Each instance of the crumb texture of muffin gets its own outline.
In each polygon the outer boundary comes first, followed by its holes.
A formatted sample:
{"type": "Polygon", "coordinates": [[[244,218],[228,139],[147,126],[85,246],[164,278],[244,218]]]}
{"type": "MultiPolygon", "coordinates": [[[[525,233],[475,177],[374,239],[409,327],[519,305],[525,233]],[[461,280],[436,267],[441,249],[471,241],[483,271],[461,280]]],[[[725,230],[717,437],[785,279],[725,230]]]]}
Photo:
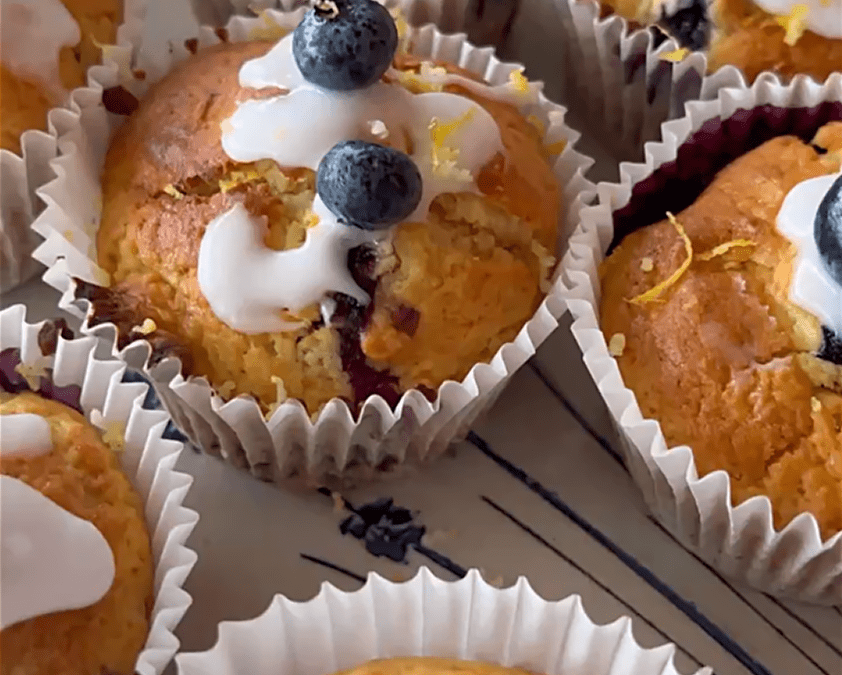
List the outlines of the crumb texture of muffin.
{"type": "Polygon", "coordinates": [[[692,449],[700,476],[724,468],[730,475],[734,504],[761,494],[771,499],[777,528],[804,511],[815,515],[825,537],[842,530],[842,367],[816,356],[822,345],[822,328],[817,318],[788,299],[797,248],[776,229],[776,218],[787,192],[804,180],[838,171],[842,160],[842,122],[824,125],[810,146],[791,136],[776,137],[728,165],[693,204],[670,220],[642,228],[627,236],[601,266],[601,327],[620,368],[624,381],[635,393],[644,416],[659,420],[669,446],[688,444],[692,449]],[[687,246],[676,223],[685,231],[693,251],[688,268],[657,297],[639,298],[675,274],[688,259],[687,246]]]}
{"type": "MultiPolygon", "coordinates": [[[[76,45],[63,47],[55,56],[62,86],[68,91],[85,84],[87,69],[100,62],[101,50],[100,45],[114,43],[117,28],[122,20],[123,0],[60,0],[79,27],[81,39],[76,45]]],[[[21,152],[20,137],[23,132],[32,129],[46,130],[47,126],[47,111],[63,103],[43,81],[29,74],[17,73],[0,63],[0,139],[0,147],[18,154],[21,152]]],[[[28,34],[23,39],[33,39],[28,34]]]]}
{"type": "MultiPolygon", "coordinates": [[[[426,221],[395,225],[392,236],[375,248],[358,247],[349,254],[349,268],[357,284],[374,298],[366,308],[337,295],[337,310],[327,324],[316,304],[287,317],[301,323],[298,329],[276,333],[246,334],[232,329],[216,316],[201,291],[197,278],[198,253],[207,224],[239,202],[253,215],[267,217],[266,246],[277,251],[298,248],[319,218],[312,213],[316,174],[307,168],[279,166],[269,159],[247,164],[233,162],[221,146],[221,128],[242,100],[265,96],[268,92],[240,89],[238,72],[243,63],[267,53],[273,42],[256,41],[208,47],[180,64],[150,90],[113,139],[102,174],[103,210],[97,241],[98,264],[111,276],[107,311],[94,310],[93,322],[114,321],[120,330],[122,345],[136,338],[154,339],[156,334],[131,333],[132,327],[152,318],[157,331],[189,355],[184,374],[202,375],[224,398],[250,393],[266,411],[286,397],[300,399],[313,415],[335,396],[355,405],[378,393],[394,406],[401,392],[414,387],[430,392],[447,379],[461,380],[475,363],[490,360],[503,343],[511,340],[537,309],[552,268],[561,196],[539,128],[509,104],[483,97],[449,83],[445,90],[474,99],[495,117],[508,158],[500,156],[483,168],[476,181],[481,193],[442,194],[433,202],[426,221]]],[[[398,53],[394,65],[405,73],[419,70],[420,61],[398,53]]],[[[382,142],[405,151],[412,140],[397,134],[382,142]]],[[[415,87],[411,77],[396,86],[415,87]]]]}
{"type": "Polygon", "coordinates": [[[114,556],[115,576],[111,587],[99,601],[87,607],[34,617],[9,626],[0,633],[0,671],[4,675],[87,675],[105,673],[112,675],[132,675],[137,657],[146,641],[153,601],[153,562],[142,502],[120,467],[114,450],[105,443],[102,435],[77,412],[59,403],[31,393],[10,394],[2,393],[0,397],[0,414],[29,413],[41,416],[49,422],[54,448],[49,453],[35,457],[0,457],[1,473],[24,482],[72,514],[93,524],[109,543],[114,556]]]}
{"type": "Polygon", "coordinates": [[[338,675],[538,675],[529,671],[514,668],[510,668],[488,663],[431,657],[406,657],[371,661],[356,668],[334,674],[338,675]]]}
{"type": "Polygon", "coordinates": [[[726,65],[734,65],[744,73],[749,81],[753,81],[762,71],[771,71],[790,78],[800,73],[809,75],[822,82],[833,73],[842,69],[842,39],[825,37],[806,29],[792,45],[787,42],[787,29],[778,18],[768,13],[749,0],[713,0],[711,9],[716,29],[709,53],[709,71],[713,72],[726,65]]]}

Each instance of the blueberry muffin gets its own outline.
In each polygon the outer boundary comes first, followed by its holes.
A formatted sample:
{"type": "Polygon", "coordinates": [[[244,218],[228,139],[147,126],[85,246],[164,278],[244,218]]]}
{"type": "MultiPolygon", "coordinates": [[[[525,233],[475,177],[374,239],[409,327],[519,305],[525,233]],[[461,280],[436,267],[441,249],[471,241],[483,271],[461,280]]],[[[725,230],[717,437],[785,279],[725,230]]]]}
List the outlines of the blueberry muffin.
{"type": "Polygon", "coordinates": [[[728,64],[740,69],[751,83],[761,72],[770,71],[789,79],[800,72],[823,82],[831,73],[842,70],[842,3],[838,0],[811,0],[805,3],[792,0],[691,0],[602,0],[603,14],[615,12],[638,26],[653,25],[659,37],[665,33],[675,38],[682,48],[694,51],[701,50],[707,52],[709,73],[728,64]]]}
{"type": "Polygon", "coordinates": [[[150,90],[113,139],[102,171],[103,211],[96,244],[99,265],[105,273],[101,284],[78,284],[77,294],[93,302],[89,323],[113,322],[118,326],[120,347],[140,338],[153,344],[153,359],[179,355],[185,375],[204,376],[224,399],[251,394],[266,411],[288,398],[301,400],[312,415],[337,396],[355,409],[368,397],[377,393],[393,406],[405,390],[419,389],[431,398],[444,380],[461,380],[476,363],[490,361],[500,346],[513,339],[544,298],[553,268],[561,195],[551,164],[562,148],[544,146],[542,121],[524,116],[518,107],[536,102],[536,89],[516,72],[508,85],[491,87],[451,64],[426,62],[412,56],[387,10],[368,0],[317,3],[295,31],[278,42],[225,43],[202,50],[180,64],[150,90]]]}
{"type": "Polygon", "coordinates": [[[405,657],[372,661],[353,669],[341,672],[335,675],[535,675],[529,671],[474,661],[465,661],[452,659],[429,657],[405,657]]]}
{"type": "Polygon", "coordinates": [[[1,121],[0,147],[21,154],[20,134],[29,129],[46,130],[48,109],[63,104],[69,91],[84,84],[87,69],[100,61],[100,44],[112,44],[122,17],[122,0],[3,0],[1,22],[3,51],[0,57],[0,115],[1,121]]]}
{"type": "Polygon", "coordinates": [[[804,512],[815,515],[825,537],[842,530],[842,177],[842,122],[825,123],[810,144],[794,136],[775,137],[726,165],[691,206],[665,219],[627,234],[601,266],[601,327],[627,386],[634,391],[644,417],[659,420],[668,445],[690,445],[700,476],[722,468],[730,474],[733,503],[763,494],[771,500],[777,528],[804,512]]]}
{"type": "Polygon", "coordinates": [[[26,390],[16,393],[0,392],[0,460],[3,530],[2,584],[2,630],[0,634],[0,671],[4,675],[40,675],[48,673],[67,675],[132,675],[138,655],[146,642],[153,601],[153,562],[141,499],[121,469],[116,454],[121,436],[115,428],[102,433],[70,406],[26,390]]]}

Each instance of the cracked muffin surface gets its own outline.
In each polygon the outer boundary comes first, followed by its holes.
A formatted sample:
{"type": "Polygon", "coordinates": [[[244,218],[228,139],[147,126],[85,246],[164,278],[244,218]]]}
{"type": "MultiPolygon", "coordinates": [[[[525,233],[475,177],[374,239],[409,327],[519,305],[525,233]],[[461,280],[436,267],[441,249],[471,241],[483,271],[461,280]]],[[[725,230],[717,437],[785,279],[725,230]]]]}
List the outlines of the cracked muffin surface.
{"type": "Polygon", "coordinates": [[[693,245],[690,266],[657,299],[633,301],[672,275],[687,259],[687,250],[674,222],[666,220],[630,233],[601,265],[601,328],[617,359],[624,381],[635,393],[643,415],[659,421],[668,445],[690,445],[700,476],[721,468],[730,474],[734,504],[760,494],[770,498],[778,528],[805,511],[815,514],[826,537],[842,529],[842,365],[819,357],[825,335],[817,318],[788,299],[797,248],[776,229],[776,217],[787,192],[804,180],[838,171],[842,160],[842,122],[823,126],[811,145],[789,136],[776,138],[730,163],[692,205],[674,217],[693,245]]]}
{"type": "MultiPolygon", "coordinates": [[[[538,129],[509,104],[481,97],[451,84],[446,89],[473,99],[495,116],[508,157],[505,163],[500,155],[482,170],[476,182],[482,194],[442,194],[433,202],[426,221],[399,223],[387,242],[351,250],[348,266],[356,282],[374,298],[366,308],[337,293],[335,312],[327,324],[315,304],[291,317],[304,325],[286,332],[244,334],[219,321],[199,288],[196,265],[206,224],[240,201],[251,214],[269,218],[264,244],[279,251],[298,247],[318,218],[312,214],[315,177],[310,169],[282,167],[267,159],[246,165],[232,161],[221,147],[221,127],[242,100],[268,94],[239,88],[239,66],[267,52],[273,43],[258,41],[210,47],[181,63],[149,92],[112,141],[102,174],[103,212],[97,239],[98,263],[110,275],[110,287],[94,305],[96,321],[113,320],[121,329],[121,340],[163,337],[184,360],[186,374],[204,375],[224,398],[251,393],[266,411],[287,398],[301,399],[312,415],[336,396],[356,406],[372,394],[382,394],[392,405],[406,389],[419,388],[429,394],[446,379],[461,380],[475,363],[489,360],[501,345],[513,338],[538,307],[552,270],[561,194],[538,129]],[[143,334],[138,330],[146,318],[154,329],[143,334]]],[[[405,72],[421,67],[419,60],[399,53],[394,64],[405,72]]]]}

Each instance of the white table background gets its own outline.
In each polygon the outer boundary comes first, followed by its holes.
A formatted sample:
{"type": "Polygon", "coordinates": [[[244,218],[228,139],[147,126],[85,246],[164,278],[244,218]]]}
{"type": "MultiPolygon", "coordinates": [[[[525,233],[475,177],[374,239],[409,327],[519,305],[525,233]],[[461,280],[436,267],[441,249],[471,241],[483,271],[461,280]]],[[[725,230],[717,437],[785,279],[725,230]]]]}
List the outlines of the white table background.
{"type": "MultiPolygon", "coordinates": [[[[544,598],[556,599],[578,592],[593,620],[606,623],[631,614],[637,640],[648,647],[673,641],[678,647],[677,664],[685,674],[709,664],[717,675],[842,675],[842,611],[776,600],[723,579],[679,545],[648,516],[637,491],[612,446],[617,447],[605,409],[585,369],[565,318],[557,331],[517,375],[491,411],[475,425],[472,438],[455,446],[455,457],[441,460],[425,473],[352,491],[344,495],[354,505],[385,496],[418,513],[415,521],[427,527],[429,546],[462,568],[481,567],[487,578],[509,586],[522,574],[544,598]],[[519,477],[500,466],[508,461],[526,474],[519,477]]],[[[362,541],[340,534],[339,523],[349,514],[336,511],[332,499],[316,493],[289,493],[261,483],[223,463],[187,449],[177,465],[196,479],[185,503],[200,512],[200,520],[189,542],[200,558],[185,586],[194,602],[177,631],[184,651],[204,650],[214,645],[218,621],[251,618],[265,610],[275,592],[299,601],[313,597],[325,581],[345,590],[355,590],[370,570],[396,580],[408,578],[423,564],[445,579],[455,575],[413,550],[404,565],[368,554],[362,541]],[[344,572],[304,559],[305,554],[336,566],[344,572]]],[[[30,321],[56,316],[58,294],[37,279],[3,296],[2,307],[21,302],[28,304],[30,321]]],[[[532,50],[540,50],[540,12],[523,10],[514,34],[529,35],[532,50]]],[[[603,150],[585,138],[584,150],[601,159],[591,178],[613,178],[617,167],[603,150]]]]}

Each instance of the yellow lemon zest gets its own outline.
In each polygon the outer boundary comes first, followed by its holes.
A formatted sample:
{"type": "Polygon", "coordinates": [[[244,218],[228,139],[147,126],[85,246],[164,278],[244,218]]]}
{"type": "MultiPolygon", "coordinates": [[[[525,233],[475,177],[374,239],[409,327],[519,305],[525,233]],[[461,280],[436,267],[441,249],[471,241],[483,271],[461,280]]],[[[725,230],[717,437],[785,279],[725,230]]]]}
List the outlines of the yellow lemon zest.
{"type": "Polygon", "coordinates": [[[776,17],[777,23],[785,29],[784,43],[790,46],[794,46],[802,36],[806,29],[806,17],[810,8],[805,4],[796,4],[787,16],[776,17]]]}
{"type": "Polygon", "coordinates": [[[665,61],[676,63],[678,63],[684,60],[690,52],[688,48],[680,48],[669,51],[659,54],[659,59],[665,61]]]}
{"type": "Polygon", "coordinates": [[[674,271],[672,275],[649,290],[627,301],[633,304],[643,304],[649,302],[656,301],[667,289],[676,284],[691,265],[693,258],[693,251],[692,242],[681,225],[671,212],[667,212],[667,216],[683,241],[686,254],[686,258],[682,264],[674,271]]]}
{"type": "Polygon", "coordinates": [[[734,248],[755,246],[757,244],[751,240],[741,239],[731,240],[715,247],[709,251],[696,256],[698,260],[705,261],[709,261],[716,257],[723,255],[734,248]]]}

